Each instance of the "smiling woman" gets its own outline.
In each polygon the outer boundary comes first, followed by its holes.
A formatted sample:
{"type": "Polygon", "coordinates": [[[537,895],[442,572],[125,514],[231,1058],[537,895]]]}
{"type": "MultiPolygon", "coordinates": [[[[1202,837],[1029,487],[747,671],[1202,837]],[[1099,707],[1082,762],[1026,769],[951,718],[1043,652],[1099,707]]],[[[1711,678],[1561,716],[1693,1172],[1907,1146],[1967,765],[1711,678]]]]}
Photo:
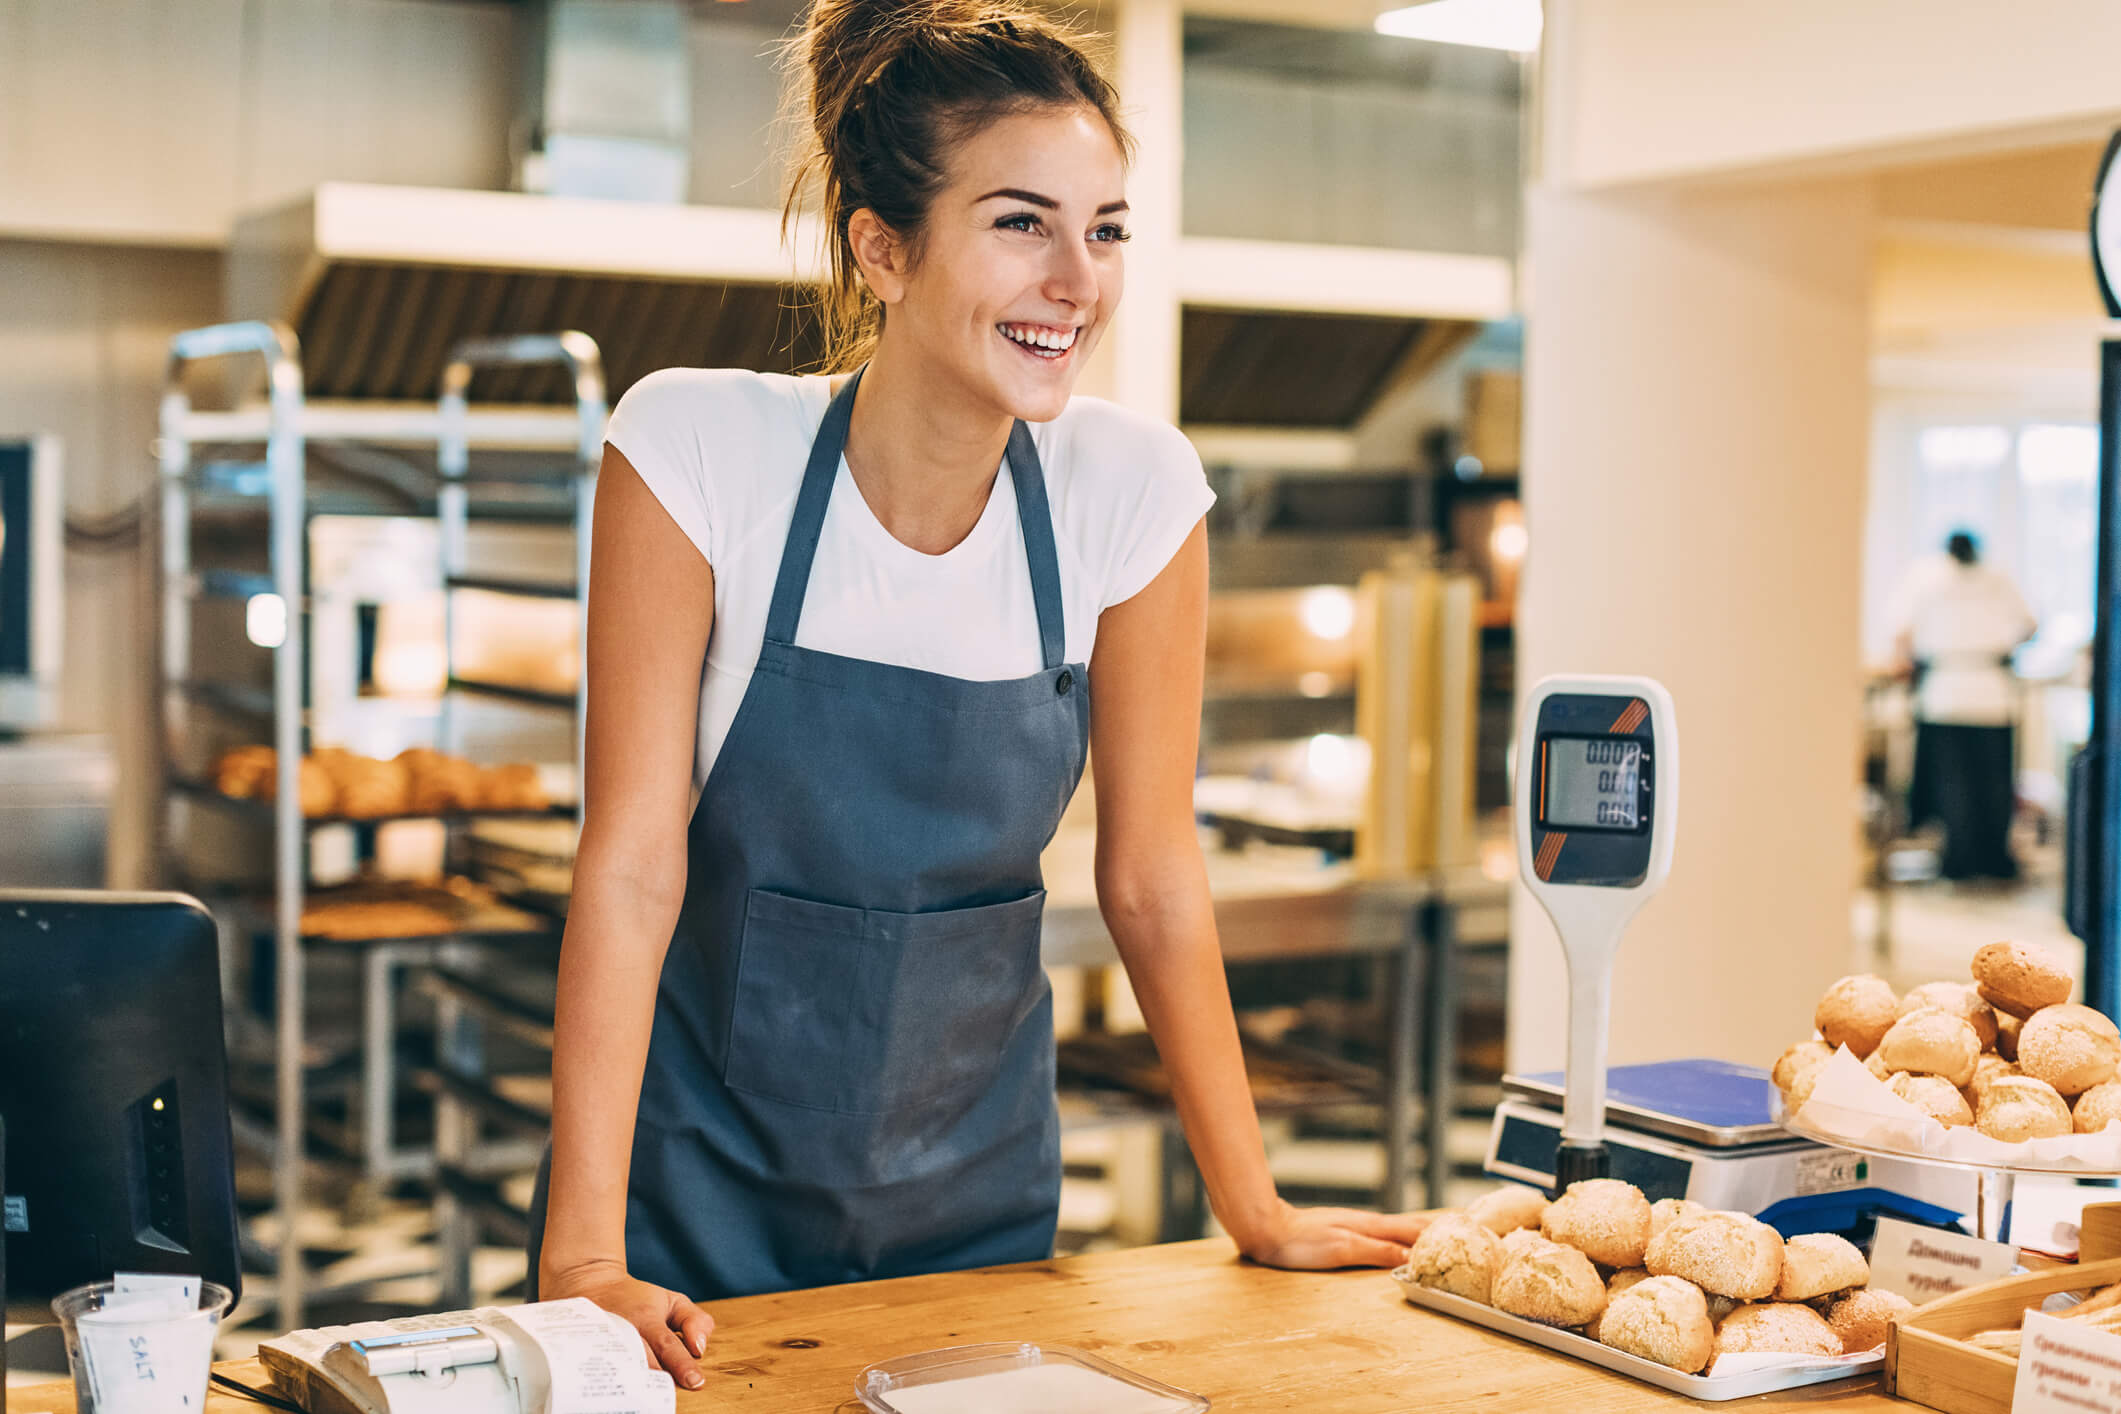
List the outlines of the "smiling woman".
{"type": "Polygon", "coordinates": [[[1056,1235],[1060,1174],[1051,997],[1040,963],[1041,860],[1088,759],[1096,760],[1098,899],[1151,1029],[1215,1211],[1248,1256],[1285,1266],[1396,1265],[1419,1220],[1289,1206],[1274,1192],[1244,1071],[1192,814],[1208,580],[1204,514],[1213,498],[1191,444],[1173,427],[1072,390],[1121,296],[1127,144],[1112,92],[1066,33],[1028,11],[960,0],[820,0],[796,52],[815,147],[798,169],[828,214],[834,275],[824,304],[836,377],[667,368],[636,383],[612,414],[597,492],[589,601],[586,805],[555,1013],[553,1146],[530,1223],[538,1296],[585,1296],[631,1320],[662,1365],[693,1388],[711,1324],[698,1299],[1045,1258],[1056,1235]]]}
{"type": "MultiPolygon", "coordinates": [[[[1132,143],[1118,115],[1118,96],[1067,30],[1020,4],[878,3],[874,0],[820,0],[790,51],[791,99],[808,118],[809,141],[798,151],[783,227],[803,202],[815,199],[831,232],[830,278],[819,299],[832,369],[856,368],[873,349],[883,310],[863,281],[852,227],[863,210],[917,257],[952,166],[949,155],[998,119],[1045,109],[1077,110],[1101,129],[1112,151],[1112,186],[1094,209],[1101,240],[1115,244],[1126,236],[1111,218],[1127,209],[1118,187],[1132,143]]],[[[959,199],[994,229],[1041,237],[1063,213],[1057,193],[975,185],[959,199]]]]}

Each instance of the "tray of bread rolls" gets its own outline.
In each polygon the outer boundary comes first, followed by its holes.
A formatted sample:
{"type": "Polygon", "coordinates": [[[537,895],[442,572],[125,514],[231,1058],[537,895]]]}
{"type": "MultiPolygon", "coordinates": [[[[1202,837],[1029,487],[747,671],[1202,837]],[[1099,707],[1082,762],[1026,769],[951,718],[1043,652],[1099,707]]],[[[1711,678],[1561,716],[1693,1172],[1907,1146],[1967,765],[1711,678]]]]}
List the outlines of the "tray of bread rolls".
{"type": "Polygon", "coordinates": [[[1551,1204],[1536,1190],[1508,1186],[1435,1218],[1416,1241],[1406,1264],[1393,1273],[1408,1302],[1512,1336],[1697,1400],[1719,1402],[1865,1375],[1881,1367],[1888,1324],[1915,1309],[1904,1297],[1869,1285],[1868,1263],[1853,1243],[1828,1233],[1782,1239],[1775,1229],[1746,1214],[1713,1210],[1687,1200],[1649,1201],[1638,1188],[1618,1180],[1597,1179],[1574,1184],[1551,1204]]]}
{"type": "Polygon", "coordinates": [[[2040,949],[2009,941],[1986,944],[1971,959],[1971,981],[1930,981],[1898,995],[1885,979],[1869,974],[1840,978],[1815,1007],[1813,1037],[1790,1046],[1772,1067],[1784,1125],[1804,1137],[1866,1153],[1997,1171],[2109,1176],[2121,1174],[2121,1028],[2095,1009],[2069,1002],[2076,983],[2066,968],[2040,949]]]}

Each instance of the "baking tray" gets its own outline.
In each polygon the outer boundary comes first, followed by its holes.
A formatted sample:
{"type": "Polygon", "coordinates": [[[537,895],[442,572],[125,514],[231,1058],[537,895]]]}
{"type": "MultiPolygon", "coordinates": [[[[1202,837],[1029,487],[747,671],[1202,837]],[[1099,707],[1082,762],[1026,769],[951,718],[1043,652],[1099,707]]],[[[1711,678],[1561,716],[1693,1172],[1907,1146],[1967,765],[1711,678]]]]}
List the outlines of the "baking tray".
{"type": "Polygon", "coordinates": [[[1831,1361],[1750,1369],[1727,1375],[1689,1375],[1605,1345],[1572,1330],[1543,1325],[1464,1298],[1419,1285],[1404,1265],[1392,1273],[1409,1303],[1506,1334],[1701,1402],[1721,1402],[1868,1375],[1884,1366],[1884,1349],[1831,1361]]]}

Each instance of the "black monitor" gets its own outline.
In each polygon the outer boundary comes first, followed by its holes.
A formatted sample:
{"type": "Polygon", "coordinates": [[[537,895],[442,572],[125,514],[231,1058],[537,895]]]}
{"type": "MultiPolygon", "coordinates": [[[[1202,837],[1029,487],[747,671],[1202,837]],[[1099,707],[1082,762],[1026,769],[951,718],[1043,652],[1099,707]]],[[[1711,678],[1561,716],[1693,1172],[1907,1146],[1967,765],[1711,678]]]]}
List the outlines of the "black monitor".
{"type": "Polygon", "coordinates": [[[0,890],[0,1113],[5,1135],[5,1277],[8,1297],[47,1297],[120,1270],[196,1274],[240,1292],[240,1265],[217,938],[214,920],[198,902],[180,894],[0,890]]]}

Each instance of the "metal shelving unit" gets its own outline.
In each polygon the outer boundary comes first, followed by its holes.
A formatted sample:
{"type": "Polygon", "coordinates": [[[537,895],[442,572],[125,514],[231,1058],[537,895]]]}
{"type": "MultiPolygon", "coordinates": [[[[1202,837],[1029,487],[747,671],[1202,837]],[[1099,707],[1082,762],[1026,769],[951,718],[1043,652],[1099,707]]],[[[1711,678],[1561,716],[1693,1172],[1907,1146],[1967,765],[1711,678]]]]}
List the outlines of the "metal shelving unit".
{"type": "MultiPolygon", "coordinates": [[[[309,752],[314,718],[308,692],[308,526],[317,510],[307,474],[318,444],[433,445],[440,474],[434,492],[442,532],[444,604],[460,589],[578,599],[586,578],[588,519],[607,410],[599,353],[581,333],[472,340],[453,349],[436,411],[308,402],[297,336],[283,324],[254,320],[187,331],[173,339],[160,412],[161,676],[167,801],[234,814],[272,827],[270,899],[221,891],[211,898],[226,940],[242,939],[253,926],[272,935],[272,1128],[240,1123],[237,1132],[271,1158],[279,1236],[271,1260],[276,1323],[299,1327],[309,1293],[299,1226],[310,1164],[306,962],[320,945],[358,949],[365,986],[357,1166],[372,1181],[434,1172],[434,1155],[397,1149],[391,1127],[397,1085],[394,1000],[398,973],[408,967],[463,963],[488,944],[526,936],[521,924],[494,932],[476,923],[430,935],[345,941],[304,934],[311,833],[325,826],[385,822],[304,817],[296,770],[280,770],[270,803],[226,797],[198,776],[197,747],[209,719],[239,723],[253,740],[260,725],[282,764],[309,752]],[[573,584],[506,583],[465,573],[465,549],[473,505],[472,451],[480,446],[566,454],[576,540],[573,584]],[[194,607],[205,598],[255,603],[260,595],[276,596],[284,626],[271,644],[271,687],[222,680],[199,668],[192,638],[194,607]],[[261,505],[266,519],[267,572],[194,566],[194,518],[198,507],[261,505]],[[478,369],[562,363],[572,375],[576,405],[565,419],[544,409],[474,408],[467,399],[478,369]],[[227,412],[194,409],[186,381],[202,364],[254,361],[264,368],[265,397],[227,412]]],[[[457,683],[453,663],[439,715],[445,742],[454,734],[451,695],[487,687],[571,712],[578,798],[582,755],[580,695],[508,692],[505,684],[457,683]]],[[[566,814],[570,811],[474,810],[383,818],[440,820],[448,824],[566,814]]],[[[535,1162],[536,1147],[520,1141],[495,1147],[488,1161],[535,1162]]],[[[553,920],[526,917],[528,931],[549,939],[553,920]]],[[[189,882],[165,848],[165,874],[189,882]]]]}

